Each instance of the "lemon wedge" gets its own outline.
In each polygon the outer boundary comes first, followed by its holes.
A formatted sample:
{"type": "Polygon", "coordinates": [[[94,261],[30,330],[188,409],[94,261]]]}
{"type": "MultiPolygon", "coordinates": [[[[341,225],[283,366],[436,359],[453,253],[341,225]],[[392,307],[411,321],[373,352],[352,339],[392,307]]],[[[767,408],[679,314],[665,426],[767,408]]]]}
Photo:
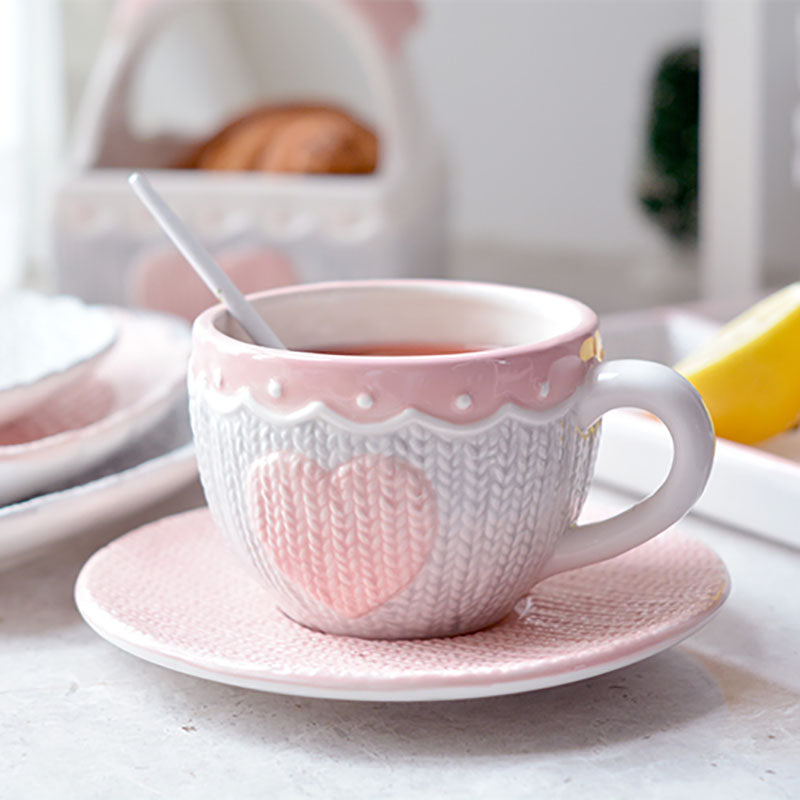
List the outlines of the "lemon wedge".
{"type": "Polygon", "coordinates": [[[721,328],[711,340],[674,367],[694,385],[707,405],[717,436],[748,444],[756,443],[786,430],[798,421],[800,414],[800,283],[794,283],[767,297],[721,328]]]}

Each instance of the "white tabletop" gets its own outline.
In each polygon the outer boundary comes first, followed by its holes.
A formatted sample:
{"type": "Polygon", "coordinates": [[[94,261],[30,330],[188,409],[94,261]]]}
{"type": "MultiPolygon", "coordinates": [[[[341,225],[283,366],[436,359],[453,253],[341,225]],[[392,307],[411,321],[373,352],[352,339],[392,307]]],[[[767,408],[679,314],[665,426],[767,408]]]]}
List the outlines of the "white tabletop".
{"type": "MultiPolygon", "coordinates": [[[[43,797],[76,798],[368,797],[509,798],[549,797],[638,798],[800,798],[800,551],[689,517],[682,527],[712,546],[726,562],[734,584],[730,600],[706,628],[676,648],[614,673],[566,686],[520,695],[468,701],[402,704],[316,700],[266,694],[202,681],[140,661],[102,640],[82,622],[72,602],[72,585],[83,562],[102,544],[140,522],[199,504],[201,496],[196,486],[145,513],[63,543],[33,562],[0,575],[0,796],[6,800],[43,797]]],[[[621,496],[599,489],[594,496],[603,503],[625,504],[621,496]]]]}

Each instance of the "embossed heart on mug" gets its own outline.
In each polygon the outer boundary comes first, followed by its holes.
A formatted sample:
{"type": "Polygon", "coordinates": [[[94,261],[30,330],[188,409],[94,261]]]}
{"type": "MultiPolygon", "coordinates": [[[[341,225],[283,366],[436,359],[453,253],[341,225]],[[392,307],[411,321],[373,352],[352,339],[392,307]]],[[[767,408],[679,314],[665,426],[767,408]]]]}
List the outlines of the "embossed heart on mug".
{"type": "Polygon", "coordinates": [[[425,563],[438,531],[435,491],[424,473],[399,458],[372,454],[361,455],[328,472],[315,461],[295,452],[279,451],[258,460],[251,466],[248,487],[248,507],[250,522],[268,551],[272,562],[293,583],[330,608],[349,618],[360,617],[379,607],[411,583],[425,563]]]}

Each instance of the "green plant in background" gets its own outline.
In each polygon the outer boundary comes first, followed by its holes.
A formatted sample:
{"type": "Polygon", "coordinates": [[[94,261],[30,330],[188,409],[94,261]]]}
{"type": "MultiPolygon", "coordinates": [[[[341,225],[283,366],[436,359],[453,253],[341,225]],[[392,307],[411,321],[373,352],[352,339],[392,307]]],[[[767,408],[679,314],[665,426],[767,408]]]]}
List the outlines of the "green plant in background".
{"type": "Polygon", "coordinates": [[[639,202],[646,212],[674,241],[689,244],[696,240],[698,227],[699,107],[700,52],[698,46],[686,46],[669,51],[659,63],[653,82],[648,131],[645,174],[639,190],[639,202]]]}

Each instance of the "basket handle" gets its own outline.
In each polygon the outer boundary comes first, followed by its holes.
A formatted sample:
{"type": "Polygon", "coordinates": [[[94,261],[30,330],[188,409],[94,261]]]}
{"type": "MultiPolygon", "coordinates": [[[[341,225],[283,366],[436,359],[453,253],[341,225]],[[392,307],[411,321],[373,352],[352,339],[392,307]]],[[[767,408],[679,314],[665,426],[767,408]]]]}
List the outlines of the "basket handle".
{"type": "MultiPolygon", "coordinates": [[[[130,130],[127,110],[132,84],[141,60],[165,15],[178,13],[191,4],[190,0],[131,0],[118,6],[96,64],[92,71],[76,122],[72,164],[76,169],[87,169],[109,154],[111,143],[135,157],[144,144],[130,130]]],[[[391,16],[376,12],[366,0],[303,0],[331,18],[349,40],[359,56],[374,94],[381,140],[381,170],[390,173],[401,172],[410,161],[421,118],[408,72],[403,61],[400,46],[403,34],[416,19],[415,5],[408,0],[391,16]]],[[[164,148],[178,148],[180,140],[166,135],[162,143],[164,148]]]]}

